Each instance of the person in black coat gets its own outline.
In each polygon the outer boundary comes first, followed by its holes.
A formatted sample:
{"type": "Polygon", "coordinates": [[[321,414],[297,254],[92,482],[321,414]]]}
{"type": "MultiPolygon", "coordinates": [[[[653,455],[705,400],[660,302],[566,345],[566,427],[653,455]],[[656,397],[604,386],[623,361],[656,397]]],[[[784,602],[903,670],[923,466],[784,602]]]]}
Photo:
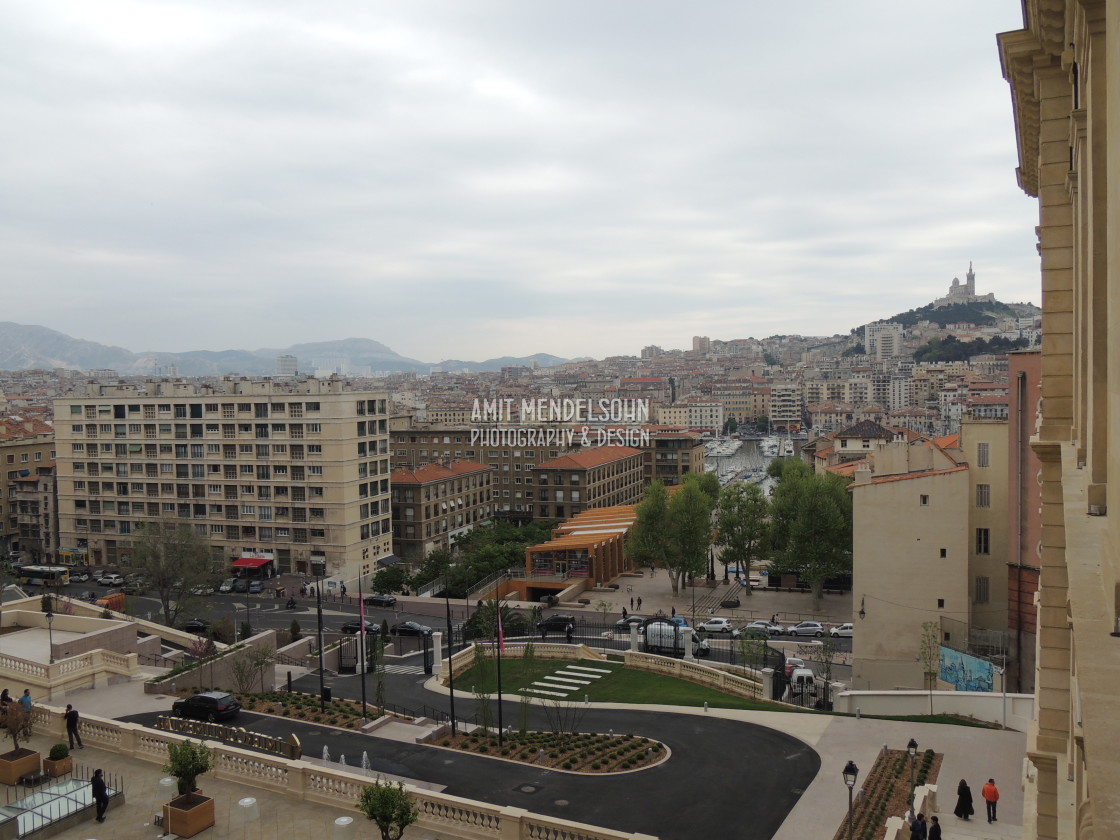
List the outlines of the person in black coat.
{"type": "Polygon", "coordinates": [[[954,810],[954,815],[963,820],[967,820],[974,814],[973,799],[970,789],[966,781],[962,779],[959,784],[957,793],[958,797],[956,806],[954,810]]]}
{"type": "Polygon", "coordinates": [[[942,840],[942,835],[938,816],[931,816],[928,833],[928,840],[942,840]]]}
{"type": "Polygon", "coordinates": [[[109,800],[106,783],[102,775],[102,769],[96,769],[91,780],[91,791],[92,797],[96,805],[96,822],[104,822],[105,818],[104,816],[109,800]]]}

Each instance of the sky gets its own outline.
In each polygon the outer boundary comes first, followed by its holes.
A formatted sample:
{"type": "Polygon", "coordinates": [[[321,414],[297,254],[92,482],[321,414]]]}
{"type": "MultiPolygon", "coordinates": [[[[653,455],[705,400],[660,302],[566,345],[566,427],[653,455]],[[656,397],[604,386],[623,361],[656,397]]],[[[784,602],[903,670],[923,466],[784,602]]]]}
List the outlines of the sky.
{"type": "Polygon", "coordinates": [[[0,318],[138,351],[253,349],[353,337],[374,338],[407,357],[428,361],[551,353],[562,357],[636,355],[644,345],[689,348],[693,334],[725,339],[778,334],[830,335],[931,302],[974,263],[978,290],[1004,301],[1040,301],[1035,202],[1015,186],[1017,159],[1009,90],[1001,75],[995,33],[1022,28],[1020,0],[799,2],[620,0],[328,0],[0,1],[0,180],[0,318]]]}

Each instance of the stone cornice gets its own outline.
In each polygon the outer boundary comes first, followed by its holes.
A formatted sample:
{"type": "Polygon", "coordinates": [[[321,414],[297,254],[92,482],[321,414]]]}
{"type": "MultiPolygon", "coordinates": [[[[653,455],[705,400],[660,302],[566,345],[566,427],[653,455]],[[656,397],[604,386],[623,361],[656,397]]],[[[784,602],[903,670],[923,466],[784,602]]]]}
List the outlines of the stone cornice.
{"type": "Polygon", "coordinates": [[[1040,121],[1040,106],[1034,76],[1036,66],[1040,63],[1047,63],[1050,59],[1035,34],[1028,30],[1017,30],[997,35],[1003,76],[1011,86],[1012,107],[1018,146],[1019,166],[1017,172],[1020,187],[1029,195],[1037,198],[1039,187],[1039,166],[1038,162],[1040,121]]]}

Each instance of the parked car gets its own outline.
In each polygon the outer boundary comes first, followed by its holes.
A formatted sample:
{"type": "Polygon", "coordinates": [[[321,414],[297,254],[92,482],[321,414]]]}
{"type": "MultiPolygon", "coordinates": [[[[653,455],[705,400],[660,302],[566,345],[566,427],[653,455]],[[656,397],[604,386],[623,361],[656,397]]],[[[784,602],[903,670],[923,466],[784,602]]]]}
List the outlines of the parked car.
{"type": "Polygon", "coordinates": [[[232,592],[236,579],[234,578],[228,578],[223,580],[218,589],[219,592],[224,593],[232,592]]]}
{"type": "Polygon", "coordinates": [[[126,595],[143,595],[147,590],[148,587],[145,581],[131,581],[125,583],[121,590],[126,595]]]}
{"type": "Polygon", "coordinates": [[[191,595],[202,596],[211,595],[215,593],[215,590],[213,586],[209,584],[199,584],[191,589],[191,595]]]}
{"type": "Polygon", "coordinates": [[[849,622],[832,627],[829,632],[832,637],[840,637],[851,638],[853,635],[853,623],[849,622]]]}
{"type": "Polygon", "coordinates": [[[247,590],[248,594],[261,594],[263,591],[263,582],[259,580],[249,581],[247,590]]]}
{"type": "Polygon", "coordinates": [[[562,614],[556,614],[546,617],[536,625],[538,630],[546,632],[550,630],[560,631],[564,631],[569,624],[575,625],[576,621],[574,615],[562,614]]]}
{"type": "Polygon", "coordinates": [[[380,593],[376,593],[365,597],[364,602],[366,606],[383,607],[393,607],[397,602],[396,597],[390,594],[380,593]]]}
{"type": "Polygon", "coordinates": [[[206,720],[212,722],[236,717],[241,710],[241,706],[233,695],[218,691],[211,691],[176,700],[171,710],[180,717],[206,720]]]}
{"type": "Polygon", "coordinates": [[[393,625],[390,629],[391,635],[406,636],[417,636],[430,635],[432,632],[432,628],[414,621],[404,621],[393,625]]]}
{"type": "Polygon", "coordinates": [[[203,619],[195,618],[185,624],[183,628],[185,631],[199,635],[204,635],[208,633],[210,629],[210,624],[203,619]]]}
{"type": "Polygon", "coordinates": [[[97,593],[92,590],[86,590],[79,595],[78,599],[82,601],[92,603],[96,601],[98,596],[97,593]]]}
{"type": "MultiPolygon", "coordinates": [[[[363,622],[355,620],[344,624],[341,628],[341,632],[349,634],[357,634],[361,628],[363,622]]],[[[364,622],[366,635],[372,635],[379,634],[380,630],[380,624],[365,620],[364,622]]]]}
{"type": "Polygon", "coordinates": [[[786,678],[788,679],[794,670],[800,668],[804,668],[804,662],[801,658],[795,657],[786,657],[784,669],[786,678]]]}
{"type": "Polygon", "coordinates": [[[784,633],[791,636],[811,636],[822,637],[825,633],[825,629],[822,623],[815,621],[802,621],[797,624],[786,627],[784,633]]]}
{"type": "Polygon", "coordinates": [[[70,578],[71,582],[85,583],[91,580],[91,572],[87,569],[78,569],[71,573],[70,578]]]}
{"type": "Polygon", "coordinates": [[[795,668],[790,675],[783,699],[786,702],[800,701],[804,706],[816,701],[818,693],[818,681],[813,671],[807,668],[795,668]]]}
{"type": "Polygon", "coordinates": [[[780,635],[784,632],[784,628],[780,625],[766,620],[757,620],[749,623],[741,629],[743,632],[757,630],[763,631],[770,636],[775,636],[780,635]]]}
{"type": "Polygon", "coordinates": [[[238,578],[234,580],[232,591],[236,593],[246,593],[248,590],[248,581],[243,578],[238,578]]]}
{"type": "Polygon", "coordinates": [[[105,574],[98,581],[99,585],[106,586],[122,586],[125,582],[123,577],[118,574],[105,574]]]}
{"type": "Polygon", "coordinates": [[[697,625],[697,630],[703,630],[707,632],[717,632],[730,634],[732,638],[738,638],[739,633],[732,625],[729,619],[724,617],[709,617],[707,620],[697,625]]]}

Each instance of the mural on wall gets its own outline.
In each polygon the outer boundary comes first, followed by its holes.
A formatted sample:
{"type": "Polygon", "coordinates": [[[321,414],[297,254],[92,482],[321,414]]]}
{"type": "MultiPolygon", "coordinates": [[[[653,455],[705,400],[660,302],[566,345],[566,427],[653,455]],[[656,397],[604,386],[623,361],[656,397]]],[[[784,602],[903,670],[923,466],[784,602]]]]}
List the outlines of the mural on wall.
{"type": "Polygon", "coordinates": [[[940,647],[940,680],[955,686],[957,691],[993,692],[994,688],[994,668],[991,662],[945,647],[940,647]]]}

